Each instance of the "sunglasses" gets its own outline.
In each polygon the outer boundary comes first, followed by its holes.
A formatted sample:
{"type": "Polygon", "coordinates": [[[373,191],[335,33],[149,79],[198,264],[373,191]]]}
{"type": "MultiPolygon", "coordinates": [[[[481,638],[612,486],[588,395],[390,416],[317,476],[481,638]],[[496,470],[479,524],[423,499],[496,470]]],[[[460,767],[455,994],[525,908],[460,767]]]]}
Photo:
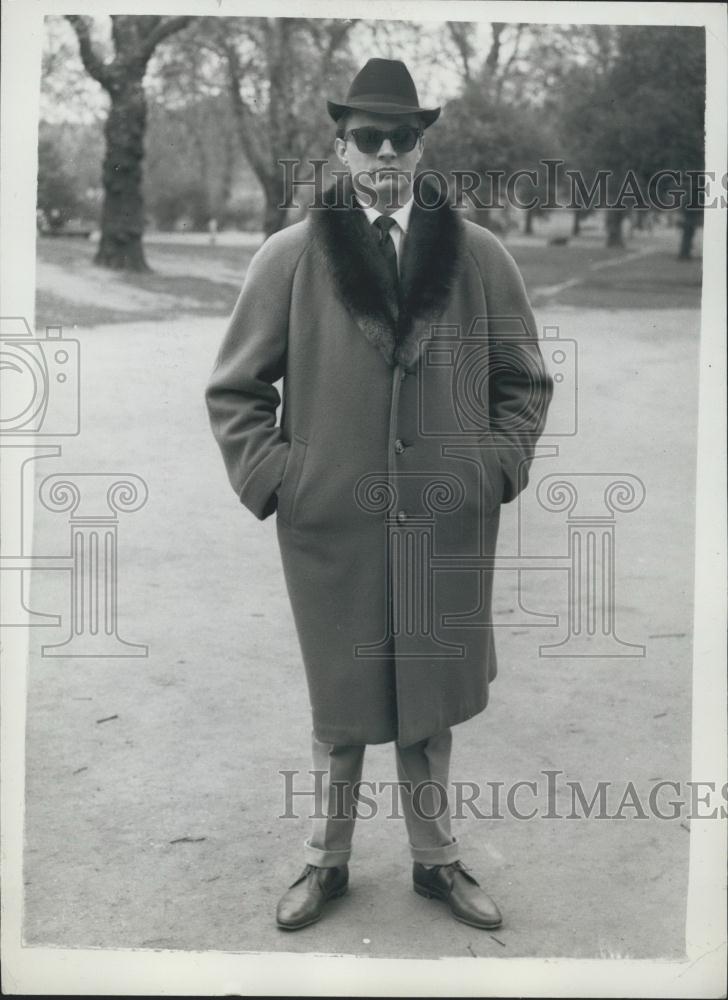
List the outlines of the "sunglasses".
{"type": "Polygon", "coordinates": [[[346,132],[346,137],[352,136],[359,151],[368,154],[377,153],[385,139],[389,139],[396,153],[404,153],[413,150],[419,138],[422,134],[422,130],[414,126],[402,125],[390,131],[385,131],[376,127],[369,126],[352,129],[346,132]]]}

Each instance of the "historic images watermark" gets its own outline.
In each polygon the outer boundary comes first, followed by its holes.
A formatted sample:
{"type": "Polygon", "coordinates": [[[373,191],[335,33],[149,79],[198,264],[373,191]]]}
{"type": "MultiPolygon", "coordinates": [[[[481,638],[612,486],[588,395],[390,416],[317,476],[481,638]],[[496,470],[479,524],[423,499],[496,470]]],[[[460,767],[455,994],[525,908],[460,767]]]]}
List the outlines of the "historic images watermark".
{"type": "MultiPolygon", "coordinates": [[[[663,211],[726,208],[728,204],[728,174],[719,175],[714,171],[663,168],[645,178],[632,169],[620,174],[600,168],[587,175],[579,170],[566,168],[564,159],[553,158],[536,161],[536,169],[521,169],[513,171],[456,169],[445,172],[430,167],[414,174],[399,170],[411,184],[413,197],[419,208],[431,209],[445,201],[454,208],[479,210],[506,209],[551,211],[558,209],[602,210],[653,209],[663,211]]],[[[330,159],[308,159],[282,158],[277,161],[280,167],[283,198],[277,206],[281,209],[318,209],[323,207],[327,177],[330,185],[328,208],[347,208],[346,186],[352,177],[362,207],[374,206],[383,195],[373,187],[371,172],[363,171],[354,174],[340,169],[327,170],[330,159]]],[[[392,183],[386,209],[402,207],[397,200],[398,185],[392,183]]]]}
{"type": "MultiPolygon", "coordinates": [[[[433,326],[421,343],[418,383],[418,439],[437,447],[437,468],[409,471],[393,457],[388,468],[365,474],[355,485],[355,502],[363,512],[382,519],[382,543],[385,549],[386,633],[375,642],[355,642],[354,655],[359,658],[381,657],[395,642],[398,658],[462,658],[466,651],[457,638],[458,628],[496,628],[485,612],[490,574],[497,569],[516,573],[520,605],[523,572],[564,571],[568,610],[564,622],[555,614],[543,616],[539,624],[561,627],[557,641],[539,645],[542,657],[645,657],[646,645],[621,638],[618,627],[617,515],[636,511],[645,500],[645,486],[637,475],[623,471],[546,474],[535,482],[535,498],[541,509],[565,520],[564,550],[495,554],[486,526],[497,514],[503,495],[502,452],[515,446],[541,460],[559,457],[559,440],[578,434],[578,343],[560,337],[558,326],[545,327],[537,343],[554,381],[554,393],[543,433],[535,436],[530,428],[542,425],[543,371],[534,348],[534,342],[521,317],[476,316],[466,329],[456,324],[433,326]],[[472,607],[436,616],[433,597],[439,574],[460,574],[471,590],[478,581],[472,607]],[[441,534],[453,536],[446,519],[456,519],[466,503],[470,503],[469,523],[475,525],[471,550],[443,552],[441,534]],[[498,380],[507,387],[513,380],[520,386],[513,405],[504,405],[495,417],[490,397],[498,380]]],[[[519,460],[516,478],[526,483],[529,458],[519,460]]],[[[517,532],[520,546],[523,511],[520,495],[516,500],[517,532]]],[[[397,453],[408,444],[390,440],[390,451],[397,453]]],[[[533,616],[526,615],[518,627],[533,627],[533,616]]]]}
{"type": "Polygon", "coordinates": [[[5,491],[2,507],[3,552],[0,558],[0,571],[6,576],[1,626],[63,629],[62,616],[34,611],[26,605],[26,578],[29,571],[65,571],[70,585],[70,618],[64,640],[42,645],[43,657],[147,657],[148,646],[124,640],[118,634],[118,554],[119,514],[138,511],[146,502],[149,488],[140,475],[125,473],[65,472],[45,476],[36,495],[45,510],[68,514],[69,541],[66,554],[31,552],[24,501],[30,488],[24,473],[33,461],[61,457],[62,445],[49,443],[49,439],[75,437],[81,433],[80,380],[80,346],[77,340],[64,337],[60,326],[52,326],[36,338],[24,317],[0,317],[0,373],[3,403],[0,415],[0,448],[11,492],[5,491]]]}
{"type": "Polygon", "coordinates": [[[728,783],[720,787],[710,781],[653,780],[639,791],[634,781],[618,782],[603,780],[589,783],[563,778],[564,772],[557,769],[540,770],[538,778],[511,782],[495,780],[461,780],[451,782],[449,788],[434,780],[422,782],[361,780],[353,784],[328,780],[328,772],[314,769],[303,772],[292,769],[278,771],[283,779],[283,809],[277,819],[356,819],[401,819],[400,797],[403,793],[410,797],[414,811],[423,819],[440,819],[449,809],[451,818],[460,819],[470,816],[482,820],[645,820],[700,820],[728,818],[728,783]],[[303,774],[313,777],[313,782],[303,782],[303,774]]]}

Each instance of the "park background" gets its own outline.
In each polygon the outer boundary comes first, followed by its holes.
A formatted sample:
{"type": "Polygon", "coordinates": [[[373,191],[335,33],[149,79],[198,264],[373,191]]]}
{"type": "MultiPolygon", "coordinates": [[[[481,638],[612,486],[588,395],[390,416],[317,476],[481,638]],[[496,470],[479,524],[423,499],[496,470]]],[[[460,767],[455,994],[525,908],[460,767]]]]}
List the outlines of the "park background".
{"type": "MultiPolygon", "coordinates": [[[[120,546],[119,631],[150,646],[148,658],[103,661],[43,657],[39,646],[66,634],[69,596],[64,574],[34,573],[31,598],[38,611],[66,608],[58,635],[34,629],[28,704],[24,937],[27,943],[66,946],[334,952],[398,957],[467,956],[679,957],[684,953],[688,821],[464,821],[459,829],[465,858],[503,907],[507,923],[495,934],[478,935],[411,893],[403,830],[382,817],[358,828],[351,895],[336,904],[336,918],[284,939],[273,923],[275,900],[296,874],[306,822],[282,822],[282,768],[309,768],[305,683],[279,562],[273,519],[261,525],[243,511],[230,491],[206,421],[202,393],[248,262],[265,236],[291,220],[279,210],[278,158],[327,156],[333,137],[323,98],[342,95],[357,68],[372,54],[405,59],[425,103],[444,103],[443,119],[428,135],[427,166],[512,172],[553,156],[582,173],[702,169],[705,34],[694,28],[620,26],[377,22],[257,18],[117,18],[47,18],[40,111],[36,327],[57,326],[80,341],[82,434],[63,445],[62,469],[135,472],[149,485],[149,502],[124,523],[120,546]],[[98,79],[114,65],[122,79],[135,45],[149,54],[143,78],[115,88],[116,108],[98,79]],[[118,199],[142,221],[135,234],[120,233],[118,199]]],[[[645,483],[646,503],[618,524],[617,618],[625,639],[647,645],[644,659],[540,659],[538,644],[558,641],[560,631],[517,626],[522,607],[565,615],[567,597],[562,574],[498,574],[495,607],[501,670],[487,712],[458,729],[452,777],[473,780],[533,780],[552,766],[574,780],[632,782],[644,793],[658,779],[689,779],[696,422],[701,280],[700,211],[562,211],[484,212],[477,217],[501,236],[522,270],[540,326],[556,327],[579,347],[579,431],[541,471],[633,473],[645,483]]],[[[562,554],[564,525],[529,499],[525,512],[534,551],[562,554]]],[[[57,515],[42,514],[35,524],[34,551],[56,552],[64,537],[57,515]]],[[[391,748],[371,748],[365,778],[393,779],[391,748]]],[[[503,509],[502,551],[514,538],[516,510],[503,509]]],[[[46,462],[38,478],[62,467],[46,462]]]]}

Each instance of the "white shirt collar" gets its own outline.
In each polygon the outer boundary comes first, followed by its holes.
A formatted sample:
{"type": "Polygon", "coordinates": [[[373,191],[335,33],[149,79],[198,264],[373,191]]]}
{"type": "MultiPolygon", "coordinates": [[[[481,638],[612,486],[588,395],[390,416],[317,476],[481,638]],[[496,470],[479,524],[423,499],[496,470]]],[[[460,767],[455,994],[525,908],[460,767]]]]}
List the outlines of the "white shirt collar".
{"type": "MultiPolygon", "coordinates": [[[[408,227],[413,204],[413,195],[409,200],[400,208],[395,211],[391,216],[405,234],[406,234],[408,227]]],[[[372,207],[368,207],[360,206],[371,224],[383,213],[372,207]]]]}

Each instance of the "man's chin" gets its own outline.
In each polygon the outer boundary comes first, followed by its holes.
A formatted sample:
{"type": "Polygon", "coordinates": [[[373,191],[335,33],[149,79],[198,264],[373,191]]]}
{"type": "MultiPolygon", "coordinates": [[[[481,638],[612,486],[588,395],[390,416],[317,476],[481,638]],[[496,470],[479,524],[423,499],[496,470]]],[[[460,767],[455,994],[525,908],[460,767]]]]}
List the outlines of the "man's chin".
{"type": "Polygon", "coordinates": [[[388,173],[384,172],[371,176],[371,186],[377,194],[380,209],[384,206],[396,209],[401,208],[409,198],[410,192],[410,179],[406,174],[394,172],[388,173]]]}

